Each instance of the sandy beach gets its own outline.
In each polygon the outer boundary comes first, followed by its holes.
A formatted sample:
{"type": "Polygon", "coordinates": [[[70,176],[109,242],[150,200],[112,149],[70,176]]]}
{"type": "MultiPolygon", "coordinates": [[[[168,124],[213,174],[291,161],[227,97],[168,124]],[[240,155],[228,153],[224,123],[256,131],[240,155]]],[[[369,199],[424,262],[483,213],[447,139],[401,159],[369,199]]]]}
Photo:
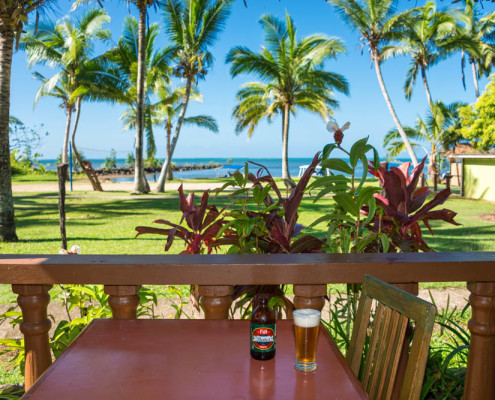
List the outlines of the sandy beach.
{"type": "MultiPolygon", "coordinates": [[[[197,182],[181,181],[177,180],[166,184],[165,191],[176,191],[182,182],[185,191],[191,191],[200,192],[209,189],[213,190],[222,186],[224,182],[197,182]]],[[[58,192],[58,182],[41,182],[39,183],[13,183],[13,193],[38,192],[58,192]]],[[[130,193],[132,192],[133,182],[113,182],[109,180],[100,180],[104,191],[126,191],[130,193]]],[[[91,184],[86,180],[75,180],[73,183],[73,190],[78,192],[82,191],[91,192],[93,191],[91,184]]],[[[66,189],[67,193],[70,193],[70,184],[66,183],[66,189]]],[[[154,186],[154,182],[150,182],[151,190],[154,186]]]]}

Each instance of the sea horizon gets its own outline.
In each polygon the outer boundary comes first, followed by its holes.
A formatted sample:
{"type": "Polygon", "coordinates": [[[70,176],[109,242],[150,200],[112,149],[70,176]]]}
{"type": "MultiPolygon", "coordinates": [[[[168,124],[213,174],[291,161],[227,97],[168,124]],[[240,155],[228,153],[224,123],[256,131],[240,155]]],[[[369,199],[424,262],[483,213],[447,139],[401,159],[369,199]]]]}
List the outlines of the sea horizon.
{"type": "MultiPolygon", "coordinates": [[[[179,166],[192,165],[204,165],[211,163],[244,167],[245,163],[250,161],[262,165],[267,168],[272,176],[278,178],[282,177],[282,158],[239,158],[217,157],[193,157],[191,158],[179,158],[173,159],[173,163],[179,166]]],[[[174,178],[179,179],[200,179],[217,178],[225,175],[226,171],[220,172],[216,169],[202,169],[198,170],[178,171],[174,172],[174,178]]],[[[292,177],[297,177],[300,171],[300,167],[311,164],[312,158],[298,157],[293,157],[288,159],[289,165],[289,172],[292,177]]],[[[39,163],[44,166],[47,170],[52,171],[56,169],[57,159],[40,159],[39,163]]],[[[105,158],[89,158],[94,169],[104,168],[105,158]]],[[[407,158],[397,158],[389,162],[389,166],[397,166],[404,162],[411,161],[407,158]]],[[[123,168],[126,164],[126,158],[117,158],[117,168],[123,168]]],[[[249,168],[251,172],[256,173],[260,167],[249,162],[249,168]]],[[[362,166],[358,163],[357,176],[361,176],[362,172],[362,166]]],[[[128,180],[132,180],[132,177],[117,178],[118,181],[128,180]]],[[[150,179],[156,179],[156,174],[148,174],[150,179]]],[[[344,160],[350,160],[345,157],[338,157],[344,160]]],[[[385,157],[382,161],[386,161],[385,157]]]]}

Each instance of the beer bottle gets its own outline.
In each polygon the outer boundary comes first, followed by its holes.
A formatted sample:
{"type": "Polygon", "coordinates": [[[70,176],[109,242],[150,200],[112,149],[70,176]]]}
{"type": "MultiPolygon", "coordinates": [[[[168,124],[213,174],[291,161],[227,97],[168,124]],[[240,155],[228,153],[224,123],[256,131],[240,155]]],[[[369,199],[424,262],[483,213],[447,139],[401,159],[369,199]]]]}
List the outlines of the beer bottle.
{"type": "Polygon", "coordinates": [[[250,332],[250,353],[253,358],[257,360],[269,360],[274,358],[276,351],[276,320],[273,312],[268,305],[268,296],[260,296],[258,300],[258,305],[254,310],[251,317],[250,332]]]}

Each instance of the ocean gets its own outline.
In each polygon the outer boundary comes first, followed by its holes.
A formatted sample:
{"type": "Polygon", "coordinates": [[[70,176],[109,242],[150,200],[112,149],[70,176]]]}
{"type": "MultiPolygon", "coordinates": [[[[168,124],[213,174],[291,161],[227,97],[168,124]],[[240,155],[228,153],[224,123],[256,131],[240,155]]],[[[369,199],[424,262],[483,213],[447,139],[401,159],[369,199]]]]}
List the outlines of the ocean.
{"type": "MultiPolygon", "coordinates": [[[[229,163],[235,166],[244,166],[246,162],[251,161],[264,166],[269,170],[272,176],[278,178],[282,176],[282,162],[280,158],[230,158],[179,158],[172,161],[178,165],[194,165],[207,164],[212,162],[216,164],[225,164],[229,163]]],[[[174,178],[179,179],[202,179],[221,177],[225,175],[226,170],[206,169],[204,170],[180,171],[174,172],[174,178]]],[[[309,165],[313,158],[289,158],[289,172],[292,177],[298,177],[300,166],[309,165]]],[[[57,159],[47,159],[45,160],[40,160],[40,164],[44,165],[47,170],[56,170],[57,159]]],[[[92,166],[96,169],[103,168],[105,161],[104,159],[90,159],[92,166]]],[[[388,164],[391,166],[398,166],[400,163],[408,161],[408,159],[398,159],[388,164]]],[[[128,176],[115,179],[116,182],[132,181],[133,177],[128,176]]],[[[259,168],[257,165],[249,164],[249,170],[255,174],[259,168]]],[[[125,159],[117,159],[117,167],[125,167],[125,159]]],[[[357,176],[361,176],[362,172],[362,167],[359,163],[357,172],[357,176]]],[[[148,177],[153,181],[153,173],[148,177]]],[[[425,173],[428,167],[425,166],[425,173]]]]}

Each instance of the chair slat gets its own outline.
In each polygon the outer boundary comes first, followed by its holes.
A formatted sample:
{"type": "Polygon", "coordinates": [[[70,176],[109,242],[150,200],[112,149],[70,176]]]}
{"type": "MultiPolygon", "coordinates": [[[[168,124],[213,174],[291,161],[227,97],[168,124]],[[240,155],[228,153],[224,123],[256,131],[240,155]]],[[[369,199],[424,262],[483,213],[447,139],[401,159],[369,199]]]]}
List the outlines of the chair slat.
{"type": "Polygon", "coordinates": [[[367,329],[369,322],[373,300],[369,297],[365,296],[361,296],[358,308],[356,320],[354,325],[351,339],[349,349],[347,353],[347,361],[351,369],[356,376],[359,376],[364,346],[367,335],[367,329]]]}
{"type": "Polygon", "coordinates": [[[376,356],[374,364],[373,373],[369,394],[373,398],[377,398],[379,390],[380,382],[384,373],[385,366],[386,360],[387,346],[389,342],[391,331],[390,327],[391,323],[392,313],[392,309],[388,307],[384,307],[382,327],[379,340],[380,346],[376,352],[376,356]]]}
{"type": "Polygon", "coordinates": [[[389,367],[392,363],[394,356],[396,350],[394,346],[397,346],[396,339],[398,331],[398,327],[400,316],[400,314],[393,310],[389,308],[390,312],[390,324],[386,338],[386,342],[383,357],[384,361],[381,367],[381,374],[379,384],[378,383],[376,398],[383,398],[383,394],[386,389],[387,380],[389,369],[389,367]]]}
{"type": "Polygon", "coordinates": [[[406,334],[407,327],[409,322],[409,318],[398,313],[399,317],[398,325],[394,341],[394,352],[392,356],[392,360],[387,369],[387,373],[386,384],[384,388],[384,399],[390,399],[392,395],[394,385],[397,375],[400,357],[401,356],[402,348],[406,334]]]}
{"type": "Polygon", "coordinates": [[[371,335],[369,347],[366,359],[362,377],[363,381],[363,387],[369,396],[370,383],[369,383],[371,376],[373,372],[372,369],[374,364],[377,345],[378,343],[378,339],[380,336],[383,324],[383,320],[382,316],[385,307],[379,302],[376,309],[376,313],[374,318],[372,335],[371,335]]]}

